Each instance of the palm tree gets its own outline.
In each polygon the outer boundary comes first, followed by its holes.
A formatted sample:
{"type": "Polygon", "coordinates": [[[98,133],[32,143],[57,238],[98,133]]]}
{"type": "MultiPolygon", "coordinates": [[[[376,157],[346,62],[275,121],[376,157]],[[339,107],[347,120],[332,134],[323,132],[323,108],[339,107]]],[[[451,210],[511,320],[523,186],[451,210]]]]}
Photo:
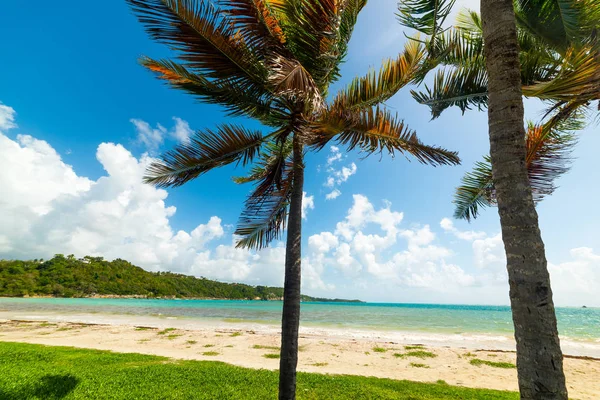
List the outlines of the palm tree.
{"type": "MultiPolygon", "coordinates": [[[[557,7],[555,2],[524,2],[515,2],[520,59],[522,90],[525,96],[537,98],[548,103],[548,109],[540,124],[529,123],[526,135],[526,163],[535,203],[555,191],[554,180],[568,170],[570,152],[576,141],[575,133],[586,126],[586,117],[592,110],[593,102],[600,99],[600,57],[594,22],[600,19],[600,3],[578,3],[567,13],[557,7]]],[[[459,107],[463,113],[472,107],[483,108],[487,106],[487,84],[488,78],[484,63],[482,22],[480,16],[473,11],[463,10],[458,16],[454,28],[440,34],[435,41],[436,49],[429,52],[438,54],[434,57],[429,57],[421,76],[439,66],[431,88],[426,85],[423,91],[413,91],[413,97],[420,103],[430,107],[433,118],[437,118],[446,109],[453,106],[459,107]]],[[[496,204],[490,159],[487,155],[482,162],[478,162],[472,172],[466,174],[455,196],[455,217],[468,220],[476,218],[481,208],[496,204]]],[[[563,6],[572,4],[567,1],[563,6]]]]}
{"type": "Polygon", "coordinates": [[[279,399],[295,399],[301,279],[301,218],[305,151],[321,149],[334,140],[350,149],[357,149],[368,155],[377,152],[411,154],[420,162],[432,165],[457,164],[459,160],[456,153],[421,143],[413,130],[380,105],[413,79],[425,54],[423,45],[410,42],[398,58],[384,62],[380,70],[355,79],[329,102],[325,102],[330,84],[340,77],[339,67],[344,57],[358,15],[367,0],[219,0],[216,5],[208,0],[127,0],[152,38],[166,44],[178,54],[178,61],[143,58],[141,63],[173,87],[183,90],[205,101],[222,105],[232,115],[252,118],[264,125],[264,130],[249,130],[240,125],[224,124],[212,130],[206,129],[195,134],[187,144],[182,144],[165,154],[148,168],[145,182],[161,187],[173,187],[182,185],[217,167],[235,163],[251,167],[247,176],[235,180],[239,183],[252,182],[255,186],[246,203],[235,233],[239,236],[238,247],[260,249],[281,236],[287,222],[287,248],[286,252],[279,393],[279,399]]]}
{"type": "Polygon", "coordinates": [[[600,74],[596,29],[599,14],[597,3],[581,1],[514,0],[486,0],[481,2],[482,18],[471,12],[462,16],[463,26],[454,31],[444,31],[443,22],[451,10],[454,0],[441,1],[411,0],[399,6],[401,22],[429,35],[426,43],[429,55],[419,79],[424,79],[427,72],[441,64],[452,68],[439,70],[434,80],[433,90],[413,94],[418,101],[431,107],[434,118],[450,105],[458,106],[464,111],[472,106],[487,106],[490,138],[490,156],[476,166],[475,172],[467,175],[457,193],[457,216],[469,219],[477,215],[478,207],[495,201],[498,205],[509,274],[510,295],[517,347],[517,362],[521,399],[567,399],[567,394],[555,315],[544,247],[539,228],[532,187],[538,199],[554,190],[553,179],[565,171],[569,148],[573,142],[572,131],[582,128],[578,116],[583,108],[599,98],[600,74]],[[554,114],[548,121],[538,125],[530,124],[526,133],[524,127],[523,94],[552,102],[547,115],[554,114]]]}

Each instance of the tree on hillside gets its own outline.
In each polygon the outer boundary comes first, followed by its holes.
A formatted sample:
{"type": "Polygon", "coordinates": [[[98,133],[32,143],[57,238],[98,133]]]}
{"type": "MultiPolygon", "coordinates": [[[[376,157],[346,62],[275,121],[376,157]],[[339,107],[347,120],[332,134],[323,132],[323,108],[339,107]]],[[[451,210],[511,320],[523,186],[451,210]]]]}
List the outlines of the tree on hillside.
{"type": "Polygon", "coordinates": [[[477,215],[478,207],[493,202],[498,204],[509,274],[510,294],[517,346],[517,361],[521,399],[566,399],[567,395],[555,315],[544,247],[539,229],[533,194],[539,199],[554,190],[553,180],[565,171],[569,148],[573,143],[573,131],[582,128],[581,111],[599,98],[600,69],[596,29],[600,14],[597,2],[587,1],[514,0],[481,0],[481,19],[474,13],[463,14],[457,30],[445,31],[442,25],[455,0],[437,2],[415,0],[399,5],[402,23],[429,35],[426,43],[429,54],[421,78],[438,65],[448,65],[452,68],[438,70],[432,89],[413,94],[418,101],[430,106],[435,118],[448,106],[458,106],[464,111],[473,106],[487,106],[491,149],[490,156],[476,166],[475,172],[467,175],[457,193],[457,216],[469,219],[477,215]],[[524,127],[523,94],[549,101],[548,120],[538,125],[530,124],[526,133],[524,127]]]}
{"type": "Polygon", "coordinates": [[[355,79],[327,103],[328,87],[340,77],[339,67],[346,54],[347,46],[359,13],[367,0],[222,0],[213,2],[198,0],[127,0],[152,38],[166,44],[178,54],[178,61],[143,58],[141,63],[173,87],[184,90],[204,101],[222,105],[231,115],[253,118],[264,126],[264,130],[251,130],[235,124],[227,124],[197,132],[190,141],[166,153],[148,168],[146,182],[161,187],[180,186],[217,167],[231,164],[252,165],[249,175],[235,181],[254,183],[254,191],[249,195],[235,233],[240,237],[238,247],[258,249],[281,237],[285,226],[287,230],[279,399],[295,399],[301,276],[301,218],[305,152],[320,149],[335,140],[349,150],[357,149],[368,155],[373,153],[410,154],[420,162],[432,165],[457,164],[459,160],[456,153],[421,143],[414,132],[381,104],[413,79],[425,54],[423,45],[410,42],[398,58],[386,61],[379,71],[355,79]]]}

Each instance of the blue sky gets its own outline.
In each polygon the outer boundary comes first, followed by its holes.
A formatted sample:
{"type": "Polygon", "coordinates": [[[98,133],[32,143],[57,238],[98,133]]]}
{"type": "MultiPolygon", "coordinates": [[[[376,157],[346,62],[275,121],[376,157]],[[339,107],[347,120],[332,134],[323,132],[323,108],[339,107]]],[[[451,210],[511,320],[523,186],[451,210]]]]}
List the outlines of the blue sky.
{"type": "MultiPolygon", "coordinates": [[[[0,186],[5,194],[0,202],[0,258],[47,257],[55,253],[95,254],[111,258],[122,257],[151,270],[166,269],[230,281],[282,285],[283,255],[281,244],[258,254],[233,250],[231,233],[250,187],[235,185],[229,177],[243,172],[229,167],[209,174],[181,188],[159,191],[138,183],[148,159],[171,147],[191,130],[207,127],[229,120],[218,107],[199,103],[193,97],[166,87],[136,63],[140,54],[157,58],[170,56],[167,48],[151,41],[123,1],[111,0],[98,4],[91,2],[64,2],[59,5],[41,2],[34,7],[14,0],[0,5],[0,55],[0,141],[0,186]]],[[[415,103],[406,89],[387,102],[426,142],[459,151],[463,166],[432,168],[405,159],[374,156],[363,161],[358,154],[328,148],[307,158],[306,192],[314,207],[307,209],[304,225],[305,293],[380,301],[507,304],[508,299],[497,213],[492,208],[471,224],[447,220],[453,214],[452,194],[462,175],[489,150],[486,113],[472,111],[463,116],[456,109],[431,122],[427,108],[415,103]],[[325,199],[336,188],[340,193],[336,199],[325,199]],[[333,187],[326,186],[329,176],[335,181],[333,187]]],[[[600,236],[596,233],[600,212],[592,203],[600,194],[589,173],[596,170],[592,153],[600,144],[596,123],[581,133],[572,171],[560,179],[558,191],[539,205],[538,210],[558,305],[600,305],[596,294],[600,280],[600,236]]],[[[385,58],[397,56],[406,38],[394,16],[395,0],[372,0],[360,15],[340,81],[331,89],[332,93],[385,58]]],[[[534,101],[526,101],[527,118],[537,119],[543,107],[534,101]]],[[[463,1],[457,7],[476,4],[463,1]]]]}

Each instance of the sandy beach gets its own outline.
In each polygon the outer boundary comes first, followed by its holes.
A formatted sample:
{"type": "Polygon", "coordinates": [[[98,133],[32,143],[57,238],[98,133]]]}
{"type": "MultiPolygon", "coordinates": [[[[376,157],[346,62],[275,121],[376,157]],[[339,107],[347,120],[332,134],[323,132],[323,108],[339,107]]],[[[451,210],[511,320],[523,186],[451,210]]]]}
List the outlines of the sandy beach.
{"type": "MultiPolygon", "coordinates": [[[[222,324],[218,327],[210,324],[189,326],[179,321],[139,319],[123,316],[108,324],[88,321],[97,317],[76,316],[16,320],[0,314],[0,341],[23,342],[59,346],[71,346],[85,348],[159,355],[180,359],[208,360],[219,361],[250,368],[278,369],[278,360],[271,355],[278,353],[280,337],[276,327],[246,324],[222,324]]],[[[393,335],[388,334],[361,336],[358,332],[337,335],[312,329],[304,329],[300,337],[299,371],[333,374],[348,374],[427,382],[443,380],[449,384],[468,387],[507,390],[517,390],[516,369],[493,366],[486,363],[515,363],[515,352],[494,346],[480,347],[485,341],[470,341],[457,342],[456,338],[445,343],[431,335],[420,338],[418,334],[393,335]]],[[[600,397],[600,360],[590,357],[567,355],[565,359],[565,369],[570,396],[579,399],[596,399],[600,397]]],[[[511,347],[510,342],[503,347],[511,347]]]]}

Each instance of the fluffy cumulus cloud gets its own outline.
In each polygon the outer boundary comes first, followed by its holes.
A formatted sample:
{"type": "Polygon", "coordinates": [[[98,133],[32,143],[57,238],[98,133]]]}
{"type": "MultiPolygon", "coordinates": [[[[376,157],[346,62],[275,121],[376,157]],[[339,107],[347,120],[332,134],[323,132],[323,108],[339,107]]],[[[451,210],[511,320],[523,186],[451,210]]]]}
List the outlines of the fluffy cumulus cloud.
{"type": "Polygon", "coordinates": [[[403,227],[404,213],[392,210],[390,202],[386,202],[378,209],[363,195],[353,195],[353,203],[344,220],[337,223],[335,232],[322,232],[309,238],[308,262],[312,265],[326,265],[337,270],[340,274],[349,279],[363,278],[363,281],[394,286],[399,289],[403,287],[435,288],[437,290],[450,290],[460,287],[475,285],[475,279],[460,267],[448,261],[453,255],[452,251],[435,243],[436,236],[428,226],[403,227]]]}
{"type": "Polygon", "coordinates": [[[188,143],[193,132],[190,127],[188,122],[178,117],[173,117],[174,125],[171,129],[167,129],[158,122],[154,128],[147,122],[140,119],[133,118],[129,121],[134,125],[137,137],[137,142],[143,145],[151,153],[155,153],[164,141],[166,137],[168,137],[180,143],[188,143]]]}
{"type": "Polygon", "coordinates": [[[314,208],[314,196],[308,196],[306,192],[303,192],[302,205],[302,219],[306,219],[308,209],[313,210],[314,208]]]}
{"type": "Polygon", "coordinates": [[[5,131],[12,128],[16,128],[15,120],[15,116],[16,112],[13,108],[6,105],[0,103],[0,131],[5,131]]]}
{"type": "Polygon", "coordinates": [[[479,231],[461,231],[457,229],[454,225],[453,221],[448,218],[443,218],[440,223],[440,225],[443,230],[452,234],[458,238],[463,240],[470,241],[477,239],[481,239],[485,237],[487,233],[479,231]]]}
{"type": "Polygon", "coordinates": [[[340,168],[336,164],[340,163],[343,159],[341,152],[337,146],[331,146],[329,155],[328,155],[326,163],[326,170],[328,175],[325,181],[324,186],[330,191],[325,195],[326,200],[333,200],[340,196],[343,193],[339,190],[339,186],[348,180],[351,176],[356,174],[357,170],[357,166],[353,162],[340,168]]]}

